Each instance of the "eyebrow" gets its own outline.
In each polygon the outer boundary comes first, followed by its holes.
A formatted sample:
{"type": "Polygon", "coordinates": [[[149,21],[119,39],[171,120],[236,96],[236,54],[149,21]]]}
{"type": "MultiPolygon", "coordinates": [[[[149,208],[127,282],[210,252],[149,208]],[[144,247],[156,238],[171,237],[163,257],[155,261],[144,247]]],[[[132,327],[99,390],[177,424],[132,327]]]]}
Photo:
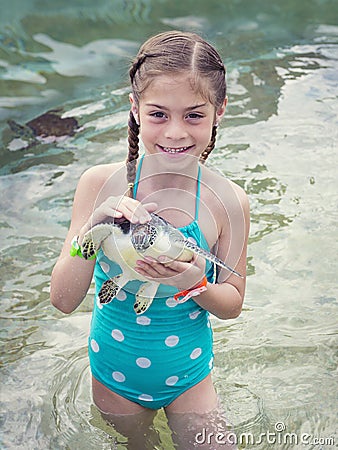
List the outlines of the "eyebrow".
{"type": "MultiPolygon", "coordinates": [[[[169,109],[164,106],[163,106],[156,104],[150,103],[146,103],[146,106],[153,107],[157,108],[158,109],[167,110],[169,109]]],[[[186,110],[194,110],[203,107],[207,105],[207,102],[201,104],[199,104],[186,108],[186,110]]]]}

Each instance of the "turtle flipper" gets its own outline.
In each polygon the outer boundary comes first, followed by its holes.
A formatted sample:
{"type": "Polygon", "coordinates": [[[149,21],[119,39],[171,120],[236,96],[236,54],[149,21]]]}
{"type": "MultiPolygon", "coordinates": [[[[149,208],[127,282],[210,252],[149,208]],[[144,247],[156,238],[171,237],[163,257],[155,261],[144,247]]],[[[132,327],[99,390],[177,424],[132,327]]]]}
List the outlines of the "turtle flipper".
{"type": "Polygon", "coordinates": [[[88,235],[86,238],[86,235],[81,245],[81,250],[83,257],[87,260],[94,256],[96,253],[98,249],[98,247],[97,249],[94,242],[88,235]]]}
{"type": "Polygon", "coordinates": [[[243,278],[243,276],[238,272],[223,262],[223,261],[213,254],[201,248],[194,243],[188,240],[189,239],[184,239],[183,243],[185,247],[189,249],[196,254],[200,256],[222,268],[232,273],[241,278],[243,278]]]}
{"type": "Polygon", "coordinates": [[[158,283],[150,282],[152,283],[146,282],[139,289],[136,295],[135,296],[136,300],[134,304],[134,310],[137,315],[142,314],[149,308],[153,301],[155,295],[157,291],[159,285],[158,283]]]}
{"type": "Polygon", "coordinates": [[[109,280],[108,280],[103,283],[98,295],[100,304],[107,304],[111,302],[116,296],[121,289],[122,288],[121,284],[118,283],[118,281],[122,276],[123,275],[119,275],[109,280]]]}
{"type": "Polygon", "coordinates": [[[96,254],[100,247],[102,242],[111,234],[113,229],[113,225],[108,223],[100,224],[94,226],[84,235],[81,246],[81,250],[83,255],[85,259],[88,259],[96,254]]]}
{"type": "Polygon", "coordinates": [[[137,315],[143,314],[143,313],[147,311],[147,310],[150,306],[153,300],[146,297],[144,297],[137,295],[136,297],[136,301],[134,305],[134,310],[137,315]]]}
{"type": "Polygon", "coordinates": [[[35,140],[35,136],[33,130],[27,126],[24,126],[10,119],[7,122],[10,128],[17,138],[25,138],[29,141],[35,140]]]}
{"type": "Polygon", "coordinates": [[[104,282],[98,295],[99,300],[100,304],[106,304],[111,302],[117,295],[120,291],[130,280],[130,276],[128,276],[128,273],[122,273],[104,282]]]}

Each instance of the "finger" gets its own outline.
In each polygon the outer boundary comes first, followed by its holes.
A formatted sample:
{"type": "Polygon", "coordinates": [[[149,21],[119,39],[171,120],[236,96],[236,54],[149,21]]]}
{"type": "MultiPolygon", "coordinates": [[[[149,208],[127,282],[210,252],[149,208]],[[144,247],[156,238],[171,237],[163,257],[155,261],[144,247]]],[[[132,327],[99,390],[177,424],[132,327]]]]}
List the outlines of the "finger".
{"type": "Polygon", "coordinates": [[[151,219],[151,217],[149,213],[151,213],[157,210],[158,206],[157,203],[152,202],[150,203],[143,204],[145,211],[139,218],[139,222],[142,224],[143,224],[150,221],[151,219]]]}
{"type": "Polygon", "coordinates": [[[205,258],[195,253],[194,253],[191,261],[189,262],[197,268],[203,271],[205,271],[206,266],[206,262],[205,258]]]}
{"type": "Polygon", "coordinates": [[[148,265],[137,263],[136,267],[134,267],[134,270],[138,273],[147,278],[154,279],[154,280],[160,278],[161,276],[149,265],[148,265]]]}
{"type": "Polygon", "coordinates": [[[105,208],[110,208],[106,210],[107,215],[114,217],[121,217],[123,216],[132,223],[145,223],[151,220],[150,212],[155,211],[158,205],[153,202],[144,204],[144,205],[137,200],[126,196],[119,197],[110,197],[106,200],[105,204],[105,208]],[[118,211],[119,213],[112,213],[112,209],[118,211]]]}
{"type": "Polygon", "coordinates": [[[88,222],[90,227],[94,226],[98,223],[106,221],[112,218],[119,218],[123,217],[123,214],[115,209],[111,207],[107,204],[104,204],[94,211],[88,222]]]}
{"type": "Polygon", "coordinates": [[[150,212],[151,212],[157,209],[157,204],[153,202],[151,203],[143,204],[136,199],[132,199],[128,197],[122,197],[121,201],[119,205],[119,209],[125,213],[125,217],[132,223],[145,223],[151,220],[150,212]]]}
{"type": "MultiPolygon", "coordinates": [[[[160,275],[164,277],[171,277],[180,274],[180,271],[175,270],[172,266],[165,264],[160,263],[155,260],[153,260],[150,262],[150,266],[160,275]]],[[[146,257],[145,259],[147,260],[148,258],[146,257]]]]}
{"type": "Polygon", "coordinates": [[[174,271],[177,272],[183,272],[191,268],[193,264],[192,265],[192,261],[186,262],[188,261],[182,261],[171,259],[166,256],[161,255],[158,259],[159,263],[165,267],[169,268],[174,271]]]}
{"type": "Polygon", "coordinates": [[[148,221],[152,218],[148,212],[139,201],[128,197],[123,196],[119,198],[112,197],[109,203],[109,207],[118,211],[128,220],[132,223],[138,223],[141,219],[144,221],[148,221]]]}
{"type": "Polygon", "coordinates": [[[146,206],[138,202],[135,209],[134,208],[132,220],[133,223],[138,223],[136,222],[143,224],[150,221],[151,220],[151,216],[147,209],[144,207],[146,206]]]}
{"type": "Polygon", "coordinates": [[[154,202],[149,202],[151,203],[147,203],[143,204],[143,206],[148,212],[152,212],[156,211],[157,207],[158,209],[158,204],[154,202]]]}
{"type": "Polygon", "coordinates": [[[113,207],[109,205],[106,205],[103,210],[104,214],[108,217],[119,218],[125,217],[127,220],[132,221],[130,220],[133,214],[133,212],[125,205],[120,204],[118,207],[113,207]]]}
{"type": "Polygon", "coordinates": [[[142,260],[138,260],[136,264],[136,268],[142,270],[145,275],[149,277],[149,276],[153,278],[168,278],[177,275],[177,272],[165,267],[159,263],[149,262],[142,260]]]}

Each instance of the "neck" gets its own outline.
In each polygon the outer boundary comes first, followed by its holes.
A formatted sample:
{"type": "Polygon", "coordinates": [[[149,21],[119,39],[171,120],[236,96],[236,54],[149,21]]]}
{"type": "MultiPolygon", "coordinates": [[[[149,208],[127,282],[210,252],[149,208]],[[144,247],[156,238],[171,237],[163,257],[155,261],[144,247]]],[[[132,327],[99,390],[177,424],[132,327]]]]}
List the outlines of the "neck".
{"type": "Polygon", "coordinates": [[[145,155],[142,165],[141,172],[141,181],[153,189],[153,190],[158,189],[177,187],[177,188],[190,190],[191,187],[195,188],[199,166],[197,157],[189,155],[187,155],[183,158],[175,158],[169,159],[160,154],[156,155],[145,155]]]}
{"type": "Polygon", "coordinates": [[[195,212],[198,172],[199,166],[197,157],[190,158],[187,164],[184,160],[182,164],[168,164],[165,158],[154,157],[157,155],[146,155],[143,160],[142,164],[137,192],[137,196],[138,200],[148,203],[153,202],[157,204],[157,212],[163,217],[176,226],[183,226],[193,221],[195,217],[195,212]]]}

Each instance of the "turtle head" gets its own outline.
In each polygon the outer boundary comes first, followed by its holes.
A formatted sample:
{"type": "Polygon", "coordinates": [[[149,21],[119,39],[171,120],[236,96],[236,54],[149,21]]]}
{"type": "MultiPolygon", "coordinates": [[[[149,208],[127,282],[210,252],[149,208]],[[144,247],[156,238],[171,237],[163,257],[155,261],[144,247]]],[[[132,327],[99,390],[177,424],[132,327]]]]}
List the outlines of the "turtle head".
{"type": "Polygon", "coordinates": [[[144,224],[139,224],[132,226],[131,235],[131,241],[136,251],[142,253],[146,251],[150,247],[154,244],[158,233],[156,227],[150,223],[144,224]]]}

